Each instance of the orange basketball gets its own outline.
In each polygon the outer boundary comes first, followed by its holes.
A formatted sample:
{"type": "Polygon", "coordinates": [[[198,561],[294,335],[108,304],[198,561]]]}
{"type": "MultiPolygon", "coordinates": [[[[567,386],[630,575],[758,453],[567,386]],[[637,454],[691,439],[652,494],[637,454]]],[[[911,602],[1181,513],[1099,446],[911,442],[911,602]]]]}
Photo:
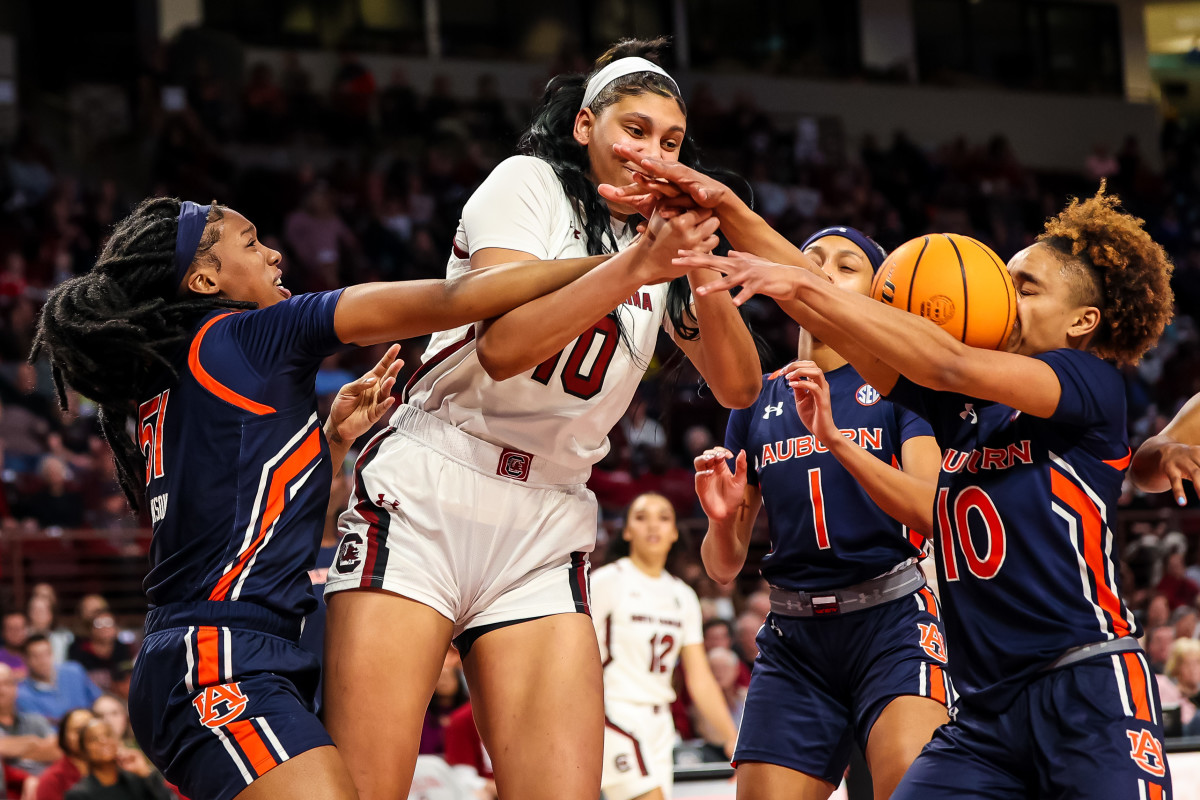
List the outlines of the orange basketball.
{"type": "Polygon", "coordinates": [[[895,249],[887,258],[872,280],[871,296],[880,301],[930,319],[956,338],[971,346],[990,349],[1002,349],[1011,334],[1016,318],[1016,292],[1005,264],[991,249],[973,238],[956,234],[930,234],[910,241],[895,249]]]}

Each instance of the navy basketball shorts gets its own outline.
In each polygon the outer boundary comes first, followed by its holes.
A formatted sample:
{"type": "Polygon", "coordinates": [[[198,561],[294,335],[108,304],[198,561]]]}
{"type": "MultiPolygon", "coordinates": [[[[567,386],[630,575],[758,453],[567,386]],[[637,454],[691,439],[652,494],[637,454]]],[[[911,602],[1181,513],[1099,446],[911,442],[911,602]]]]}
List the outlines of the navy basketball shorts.
{"type": "Polygon", "coordinates": [[[1001,800],[1037,797],[1064,800],[1170,800],[1171,778],[1164,753],[1160,703],[1155,680],[1141,651],[1104,655],[1039,675],[1026,686],[1003,713],[990,713],[964,705],[953,722],[940,728],[909,769],[892,800],[936,800],[940,798],[983,798],[1001,800]]]}
{"type": "Polygon", "coordinates": [[[756,638],[760,653],[754,664],[733,762],[763,762],[791,769],[839,785],[849,760],[853,740],[865,749],[873,725],[889,702],[900,696],[926,696],[949,707],[953,702],[954,692],[946,668],[946,642],[934,595],[924,586],[916,592],[885,604],[853,613],[824,617],[789,617],[772,612],[756,638]]]}
{"type": "Polygon", "coordinates": [[[297,646],[301,621],[285,618],[254,604],[232,601],[176,604],[153,609],[147,617],[146,636],[132,674],[129,708],[134,733],[148,758],[167,779],[193,800],[230,800],[258,778],[290,758],[333,742],[311,709],[320,669],[316,658],[297,646]]]}

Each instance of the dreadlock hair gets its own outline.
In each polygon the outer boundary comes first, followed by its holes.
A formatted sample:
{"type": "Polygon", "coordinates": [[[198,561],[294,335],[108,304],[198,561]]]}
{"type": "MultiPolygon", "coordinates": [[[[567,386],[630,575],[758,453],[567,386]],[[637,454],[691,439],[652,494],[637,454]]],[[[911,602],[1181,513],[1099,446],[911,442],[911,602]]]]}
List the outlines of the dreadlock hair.
{"type": "MultiPolygon", "coordinates": [[[[660,51],[669,44],[669,37],[660,37],[650,40],[622,39],[597,59],[590,75],[574,74],[559,75],[550,80],[528,128],[518,143],[518,152],[539,158],[550,164],[582,221],[589,255],[617,252],[617,243],[610,226],[610,210],[589,177],[590,165],[587,149],[573,138],[574,123],[584,97],[587,80],[605,66],[616,59],[638,56],[657,63],[660,51]]],[[[686,105],[671,81],[656,73],[640,72],[618,78],[600,91],[589,107],[596,114],[625,98],[651,93],[674,99],[686,117],[686,105]]],[[[694,340],[700,335],[691,308],[691,290],[686,278],[676,278],[668,287],[666,313],[677,333],[685,339],[694,340]]],[[[679,161],[699,170],[698,150],[691,137],[685,136],[679,151],[679,161]]],[[[631,352],[628,334],[617,308],[608,315],[616,322],[620,339],[631,352]]],[[[626,224],[636,224],[637,219],[631,218],[626,224]]]]}
{"type": "MultiPolygon", "coordinates": [[[[191,338],[196,322],[216,308],[254,308],[254,304],[180,292],[175,265],[175,244],[181,201],[176,198],[152,198],[142,201],[129,216],[119,222],[90,272],[67,280],[50,292],[37,326],[29,361],[45,356],[49,360],[59,404],[66,409],[68,385],[96,403],[102,433],[113,453],[118,479],[133,510],[139,509],[144,493],[146,464],[143,452],[129,435],[128,426],[135,421],[139,403],[147,398],[153,381],[166,370],[176,375],[171,357],[191,338]]],[[[195,259],[213,261],[220,267],[212,248],[220,238],[223,211],[213,202],[195,259]]]]}
{"type": "Polygon", "coordinates": [[[1036,240],[1051,247],[1067,259],[1066,275],[1072,282],[1078,301],[1101,309],[1101,321],[1090,345],[1100,357],[1114,360],[1120,364],[1135,364],[1153,346],[1172,317],[1174,297],[1169,281],[1174,267],[1164,250],[1143,228],[1144,221],[1120,209],[1119,197],[1107,193],[1104,182],[1093,197],[1081,201],[1075,197],[1060,214],[1046,222],[1044,231],[1036,240]]]}

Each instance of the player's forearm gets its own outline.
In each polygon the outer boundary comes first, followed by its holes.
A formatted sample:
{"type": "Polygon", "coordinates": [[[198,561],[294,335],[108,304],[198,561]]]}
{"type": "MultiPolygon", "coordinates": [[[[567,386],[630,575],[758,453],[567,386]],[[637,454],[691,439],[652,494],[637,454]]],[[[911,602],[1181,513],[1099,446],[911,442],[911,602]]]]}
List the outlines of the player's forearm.
{"type": "Polygon", "coordinates": [[[838,461],[864,489],[875,504],[893,519],[928,537],[933,528],[933,510],[936,493],[936,483],[921,479],[895,468],[872,455],[862,447],[838,434],[831,442],[823,442],[838,461]]]}
{"type": "Polygon", "coordinates": [[[724,746],[732,744],[737,739],[737,729],[734,723],[726,700],[710,669],[686,671],[686,687],[694,705],[721,740],[713,743],[724,746]]]}
{"type": "Polygon", "coordinates": [[[1138,488],[1147,492],[1160,492],[1168,490],[1171,486],[1169,477],[1164,473],[1162,461],[1165,449],[1175,445],[1200,446],[1200,393],[1188,400],[1161,433],[1145,441],[1135,454],[1130,467],[1130,477],[1138,488]]]}
{"type": "Polygon", "coordinates": [[[327,420],[324,426],[324,431],[328,444],[330,455],[330,461],[335,479],[341,468],[354,441],[346,441],[337,431],[331,420],[327,420]]]}
{"type": "MultiPolygon", "coordinates": [[[[716,399],[726,408],[746,408],[754,402],[761,388],[761,365],[753,338],[727,291],[706,296],[695,296],[694,307],[700,334],[699,340],[688,344],[685,350],[713,392],[716,399]]],[[[692,288],[718,278],[720,274],[707,270],[689,272],[688,279],[692,288]]]]}
{"type": "Polygon", "coordinates": [[[796,300],[778,300],[778,305],[791,318],[799,324],[816,339],[828,345],[849,362],[862,377],[882,394],[888,394],[895,385],[899,374],[897,370],[885,363],[861,344],[849,333],[835,326],[816,309],[796,300]]]}
{"type": "Polygon", "coordinates": [[[721,230],[734,250],[750,253],[781,264],[799,264],[805,261],[800,249],[772,227],[730,190],[727,199],[715,211],[721,223],[721,230]]]}
{"type": "Polygon", "coordinates": [[[646,282],[646,274],[639,269],[647,255],[649,242],[643,240],[568,284],[511,310],[486,325],[477,342],[477,352],[481,365],[493,380],[503,380],[531,369],[557,353],[616,308],[646,282]]]}
{"type": "Polygon", "coordinates": [[[709,526],[701,545],[701,557],[707,573],[710,578],[720,584],[728,584],[737,577],[745,563],[748,551],[748,535],[744,538],[739,535],[736,524],[732,521],[719,521],[710,519],[709,526]]]}

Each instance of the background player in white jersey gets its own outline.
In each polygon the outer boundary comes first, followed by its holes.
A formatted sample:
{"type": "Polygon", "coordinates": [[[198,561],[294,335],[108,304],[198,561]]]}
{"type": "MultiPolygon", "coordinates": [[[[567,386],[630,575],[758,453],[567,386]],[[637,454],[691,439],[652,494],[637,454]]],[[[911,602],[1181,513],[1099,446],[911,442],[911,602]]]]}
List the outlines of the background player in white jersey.
{"type": "Polygon", "coordinates": [[[673,747],[676,736],[670,706],[676,695],[671,681],[677,663],[682,660],[687,689],[697,709],[722,736],[725,753],[731,757],[737,732],[720,688],[711,671],[704,648],[700,606],[694,590],[665,570],[670,549],[679,536],[671,501],[656,493],[645,493],[635,499],[628,510],[623,537],[629,544],[629,555],[596,570],[592,577],[592,613],[603,658],[605,710],[604,757],[602,787],[606,800],[669,799],[673,781],[673,747]]]}
{"type": "Polygon", "coordinates": [[[369,446],[358,464],[356,493],[342,521],[343,540],[328,579],[329,612],[326,651],[326,721],[364,798],[393,800],[408,790],[422,719],[446,648],[453,638],[463,655],[475,714],[502,797],[594,800],[599,790],[603,728],[602,672],[587,600],[587,554],[594,545],[597,509],[585,484],[591,466],[607,452],[607,433],[621,416],[652,356],[658,332],[665,326],[726,406],[745,406],[757,396],[759,366],[752,338],[727,293],[692,302],[691,287],[717,276],[698,272],[668,287],[651,283],[685,273],[662,270],[676,249],[712,249],[716,225],[703,209],[649,221],[647,235],[635,243],[634,208],[602,201],[596,184],[629,181],[630,161],[613,153],[616,142],[664,159],[687,158],[686,111],[676,84],[660,67],[635,55],[649,53],[645,42],[620,44],[602,58],[592,76],[555,77],[522,142],[522,154],[500,164],[466,204],[448,267],[451,276],[494,263],[618,252],[584,279],[517,314],[436,336],[387,432],[369,446]]]}

